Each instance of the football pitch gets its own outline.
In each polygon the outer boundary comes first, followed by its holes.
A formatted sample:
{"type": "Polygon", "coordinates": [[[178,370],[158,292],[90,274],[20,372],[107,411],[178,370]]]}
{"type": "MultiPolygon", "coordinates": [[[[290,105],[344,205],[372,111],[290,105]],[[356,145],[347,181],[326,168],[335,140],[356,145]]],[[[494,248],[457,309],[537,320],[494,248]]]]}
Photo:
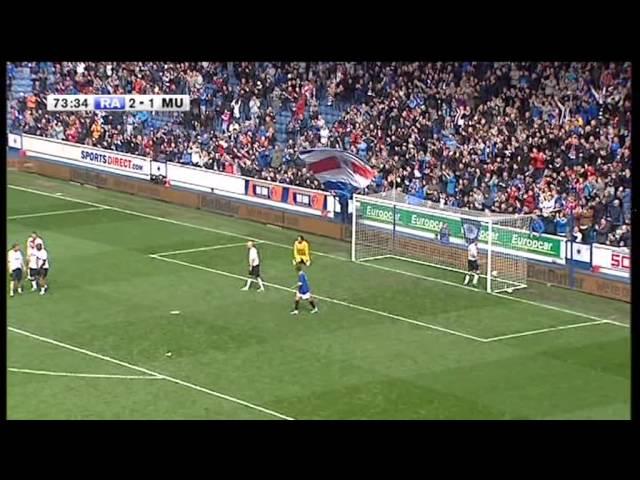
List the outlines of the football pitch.
{"type": "Polygon", "coordinates": [[[362,263],[349,262],[349,244],[307,234],[314,262],[306,271],[320,311],[312,316],[303,301],[298,316],[290,316],[296,275],[291,260],[296,232],[119,193],[85,187],[12,170],[8,172],[7,245],[17,241],[23,246],[33,229],[43,236],[51,260],[49,292],[43,296],[31,292],[27,281],[24,294],[8,299],[7,411],[8,419],[630,419],[630,305],[540,284],[504,297],[462,287],[463,274],[391,259],[362,263]],[[247,276],[247,239],[257,241],[266,292],[241,291],[247,276]]]}

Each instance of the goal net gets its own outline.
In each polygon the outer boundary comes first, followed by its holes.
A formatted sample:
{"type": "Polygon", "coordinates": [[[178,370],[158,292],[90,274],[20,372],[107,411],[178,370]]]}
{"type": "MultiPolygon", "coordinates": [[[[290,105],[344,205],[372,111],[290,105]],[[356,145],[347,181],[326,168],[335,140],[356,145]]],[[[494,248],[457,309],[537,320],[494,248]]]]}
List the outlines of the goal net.
{"type": "Polygon", "coordinates": [[[524,288],[527,286],[527,258],[522,254],[533,235],[530,231],[531,216],[501,215],[449,207],[407,196],[399,192],[367,196],[354,195],[354,207],[352,221],[352,260],[361,262],[387,258],[410,261],[434,267],[463,273],[467,273],[467,245],[473,238],[477,239],[479,250],[480,275],[484,280],[487,292],[496,293],[524,288]]]}

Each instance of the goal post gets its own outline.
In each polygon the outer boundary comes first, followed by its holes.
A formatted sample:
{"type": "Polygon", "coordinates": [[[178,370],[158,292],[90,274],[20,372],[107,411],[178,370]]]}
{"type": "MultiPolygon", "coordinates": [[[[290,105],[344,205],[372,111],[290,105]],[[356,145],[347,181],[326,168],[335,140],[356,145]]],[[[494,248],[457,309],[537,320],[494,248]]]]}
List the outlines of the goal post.
{"type": "Polygon", "coordinates": [[[351,261],[364,262],[387,258],[412,262],[447,270],[463,273],[467,273],[467,246],[471,239],[477,239],[481,272],[480,276],[485,279],[485,290],[491,293],[508,292],[527,287],[527,255],[523,254],[529,237],[535,235],[530,232],[531,216],[500,215],[443,206],[395,192],[368,196],[354,195],[353,201],[351,261]]]}

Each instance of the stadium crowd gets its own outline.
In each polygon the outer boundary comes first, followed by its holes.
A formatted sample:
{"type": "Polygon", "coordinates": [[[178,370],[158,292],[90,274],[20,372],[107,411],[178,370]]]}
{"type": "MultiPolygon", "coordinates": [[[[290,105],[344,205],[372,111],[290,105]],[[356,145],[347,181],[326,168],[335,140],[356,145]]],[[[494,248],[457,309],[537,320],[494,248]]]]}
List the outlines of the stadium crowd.
{"type": "Polygon", "coordinates": [[[631,246],[631,63],[608,63],[273,63],[136,63],[63,63],[55,63],[52,72],[38,63],[9,64],[9,89],[14,68],[28,66],[32,72],[34,94],[9,102],[10,128],[34,134],[151,157],[156,160],[178,162],[320,190],[321,184],[299,163],[298,152],[306,148],[327,147],[347,149],[368,162],[378,173],[368,192],[381,192],[396,188],[415,197],[456,207],[505,213],[535,213],[534,231],[570,236],[575,241],[631,246]],[[191,111],[173,115],[170,122],[159,128],[151,128],[149,114],[46,112],[46,94],[151,94],[188,93],[192,98],[191,111]],[[279,112],[289,112],[285,141],[277,142],[277,120],[279,112]],[[342,113],[331,126],[319,111],[329,104],[342,113]]]}

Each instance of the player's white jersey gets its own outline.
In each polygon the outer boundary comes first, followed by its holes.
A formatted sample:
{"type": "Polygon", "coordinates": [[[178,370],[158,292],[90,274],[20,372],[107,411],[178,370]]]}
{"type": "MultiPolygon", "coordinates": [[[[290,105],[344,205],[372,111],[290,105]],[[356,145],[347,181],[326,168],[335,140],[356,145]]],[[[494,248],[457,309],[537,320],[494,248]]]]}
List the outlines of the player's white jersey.
{"type": "Polygon", "coordinates": [[[49,267],[48,253],[47,252],[43,247],[40,251],[36,250],[37,263],[38,267],[39,268],[48,269],[49,267]]]}
{"type": "Polygon", "coordinates": [[[44,248],[44,245],[43,240],[39,237],[34,238],[30,236],[27,240],[27,255],[30,255],[31,251],[35,251],[36,244],[42,244],[44,248]]]}
{"type": "Polygon", "coordinates": [[[37,259],[37,251],[34,247],[28,254],[28,268],[32,269],[36,269],[38,268],[37,259]]]}
{"type": "Polygon", "coordinates": [[[259,265],[260,263],[259,255],[257,250],[254,246],[249,249],[249,265],[253,267],[259,265]]]}
{"type": "Polygon", "coordinates": [[[476,243],[470,243],[468,247],[468,260],[472,260],[474,261],[478,259],[478,248],[476,243]]]}
{"type": "Polygon", "coordinates": [[[16,251],[12,249],[8,253],[8,266],[11,271],[23,268],[24,259],[21,251],[16,251]]]}

